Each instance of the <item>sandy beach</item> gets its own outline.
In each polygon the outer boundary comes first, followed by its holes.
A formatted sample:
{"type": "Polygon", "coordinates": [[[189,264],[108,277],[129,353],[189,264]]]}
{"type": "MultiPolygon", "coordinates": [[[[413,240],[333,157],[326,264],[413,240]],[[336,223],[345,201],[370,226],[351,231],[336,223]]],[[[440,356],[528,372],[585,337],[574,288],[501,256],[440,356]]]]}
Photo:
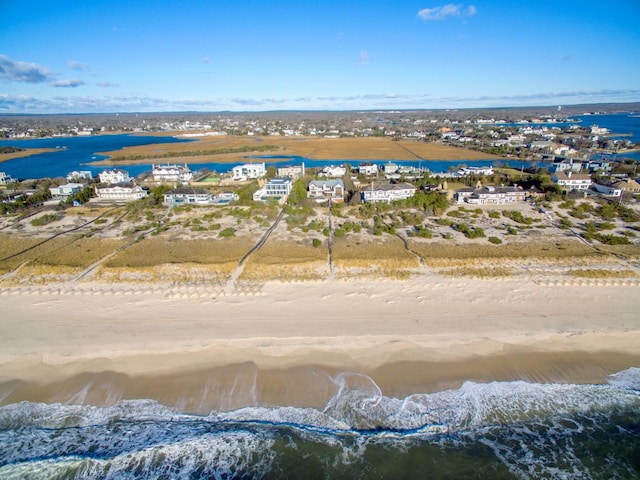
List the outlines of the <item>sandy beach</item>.
{"type": "Polygon", "coordinates": [[[517,380],[598,383],[608,374],[640,364],[640,323],[637,282],[575,284],[571,286],[545,285],[522,279],[482,280],[423,275],[407,281],[338,281],[289,283],[267,282],[255,293],[207,293],[206,288],[185,288],[181,295],[166,296],[166,285],[149,288],[87,284],[76,290],[4,288],[0,293],[3,311],[0,340],[0,396],[2,404],[25,400],[101,404],[110,404],[126,398],[151,398],[189,410],[206,411],[258,404],[322,405],[337,389],[336,374],[357,371],[356,381],[380,387],[385,394],[393,396],[458,387],[463,381],[517,380]]]}

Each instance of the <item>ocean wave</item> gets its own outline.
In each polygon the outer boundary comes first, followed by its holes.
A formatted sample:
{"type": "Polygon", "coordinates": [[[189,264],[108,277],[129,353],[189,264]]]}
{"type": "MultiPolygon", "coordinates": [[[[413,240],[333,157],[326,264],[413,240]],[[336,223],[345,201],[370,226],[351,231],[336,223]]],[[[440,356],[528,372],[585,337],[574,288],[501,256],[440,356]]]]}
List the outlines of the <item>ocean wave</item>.
{"type": "Polygon", "coordinates": [[[195,415],[175,411],[152,400],[131,400],[105,407],[24,402],[0,407],[0,478],[9,478],[197,478],[259,478],[266,475],[279,479],[273,472],[288,473],[300,455],[315,459],[335,474],[361,471],[363,464],[386,461],[405,463],[410,459],[436,455],[444,465],[467,452],[468,462],[489,462],[493,471],[501,465],[513,478],[597,478],[600,472],[610,478],[624,478],[639,467],[629,460],[640,448],[640,399],[639,369],[633,368],[611,376],[605,385],[541,384],[522,382],[465,383],[458,389],[429,394],[417,393],[401,399],[385,396],[370,378],[352,373],[336,375],[337,394],[322,409],[289,407],[248,407],[232,411],[195,415]]]}

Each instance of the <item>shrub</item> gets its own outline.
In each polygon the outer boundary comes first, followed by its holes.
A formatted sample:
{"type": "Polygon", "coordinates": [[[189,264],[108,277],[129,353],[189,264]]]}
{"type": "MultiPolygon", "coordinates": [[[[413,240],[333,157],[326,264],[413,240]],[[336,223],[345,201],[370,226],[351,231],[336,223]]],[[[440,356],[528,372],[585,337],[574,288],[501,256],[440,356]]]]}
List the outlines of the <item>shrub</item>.
{"type": "Polygon", "coordinates": [[[62,219],[62,215],[58,213],[47,213],[30,221],[31,225],[36,226],[43,226],[56,221],[62,219]]]}
{"type": "Polygon", "coordinates": [[[503,241],[499,238],[494,236],[492,236],[488,238],[488,241],[493,244],[501,244],[502,242],[503,241]]]}
{"type": "Polygon", "coordinates": [[[320,239],[316,238],[315,237],[312,241],[312,246],[315,248],[317,248],[321,246],[322,242],[320,239]]]}
{"type": "Polygon", "coordinates": [[[218,236],[222,238],[223,238],[235,237],[235,229],[231,227],[228,227],[219,232],[218,236]]]}

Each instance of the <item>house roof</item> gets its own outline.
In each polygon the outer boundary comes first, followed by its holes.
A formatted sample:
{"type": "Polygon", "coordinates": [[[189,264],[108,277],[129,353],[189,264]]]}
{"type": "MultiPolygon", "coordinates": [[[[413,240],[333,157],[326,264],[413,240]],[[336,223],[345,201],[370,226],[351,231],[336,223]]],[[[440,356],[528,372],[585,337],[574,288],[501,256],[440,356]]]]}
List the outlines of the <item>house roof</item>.
{"type": "Polygon", "coordinates": [[[566,172],[558,172],[554,174],[558,181],[563,180],[591,180],[591,177],[587,174],[572,173],[569,177],[566,172]]]}
{"type": "Polygon", "coordinates": [[[329,180],[313,180],[309,182],[309,185],[323,186],[332,187],[332,188],[338,185],[344,187],[344,182],[340,179],[331,179],[329,180]]]}
{"type": "Polygon", "coordinates": [[[418,190],[414,185],[404,182],[405,183],[391,184],[374,184],[364,188],[363,191],[386,191],[409,190],[418,190]]]}
{"type": "Polygon", "coordinates": [[[208,195],[212,194],[208,190],[202,189],[183,187],[179,187],[181,188],[176,188],[164,194],[167,195],[208,195]]]}

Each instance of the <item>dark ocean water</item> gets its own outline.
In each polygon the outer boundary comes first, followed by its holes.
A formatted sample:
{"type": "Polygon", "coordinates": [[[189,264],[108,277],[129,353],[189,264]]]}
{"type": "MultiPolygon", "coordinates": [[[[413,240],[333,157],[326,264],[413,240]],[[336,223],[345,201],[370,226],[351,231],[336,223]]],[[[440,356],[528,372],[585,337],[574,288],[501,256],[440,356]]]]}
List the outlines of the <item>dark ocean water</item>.
{"type": "Polygon", "coordinates": [[[354,388],[348,373],[336,376],[337,393],[322,409],[283,407],[252,407],[200,416],[173,410],[151,400],[126,401],[106,407],[84,405],[21,403],[0,407],[0,479],[200,479],[247,478],[282,479],[286,478],[325,479],[419,478],[440,479],[484,478],[491,479],[640,479],[640,368],[633,368],[611,376],[605,385],[541,384],[522,382],[464,383],[460,389],[396,398],[381,395],[374,383],[370,388],[354,388]]]}

